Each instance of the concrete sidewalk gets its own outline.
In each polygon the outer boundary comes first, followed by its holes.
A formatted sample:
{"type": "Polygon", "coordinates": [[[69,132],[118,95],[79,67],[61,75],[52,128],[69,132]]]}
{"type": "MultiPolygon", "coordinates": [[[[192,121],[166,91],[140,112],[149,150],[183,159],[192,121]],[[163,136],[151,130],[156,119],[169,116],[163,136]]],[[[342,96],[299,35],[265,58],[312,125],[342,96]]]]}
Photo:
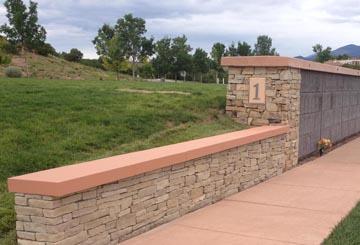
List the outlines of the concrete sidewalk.
{"type": "Polygon", "coordinates": [[[247,190],[243,191],[215,204],[186,215],[174,221],[127,241],[121,244],[129,245],[218,245],[259,244],[263,245],[272,244],[319,244],[329,235],[333,228],[356,204],[360,198],[360,137],[324,156],[247,190]]]}

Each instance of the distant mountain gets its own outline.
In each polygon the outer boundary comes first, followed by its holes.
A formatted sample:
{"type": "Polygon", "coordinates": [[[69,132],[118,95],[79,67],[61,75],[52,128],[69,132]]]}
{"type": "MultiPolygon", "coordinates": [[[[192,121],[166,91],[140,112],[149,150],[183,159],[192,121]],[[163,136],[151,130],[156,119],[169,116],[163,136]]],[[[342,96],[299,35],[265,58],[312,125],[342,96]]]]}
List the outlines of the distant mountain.
{"type": "MultiPolygon", "coordinates": [[[[360,57],[360,46],[352,44],[351,44],[339,48],[335,50],[333,50],[331,54],[334,56],[342,55],[346,54],[350,56],[351,57],[360,57]]],[[[304,57],[302,56],[297,56],[296,58],[308,60],[315,60],[316,55],[314,54],[304,57]]]]}

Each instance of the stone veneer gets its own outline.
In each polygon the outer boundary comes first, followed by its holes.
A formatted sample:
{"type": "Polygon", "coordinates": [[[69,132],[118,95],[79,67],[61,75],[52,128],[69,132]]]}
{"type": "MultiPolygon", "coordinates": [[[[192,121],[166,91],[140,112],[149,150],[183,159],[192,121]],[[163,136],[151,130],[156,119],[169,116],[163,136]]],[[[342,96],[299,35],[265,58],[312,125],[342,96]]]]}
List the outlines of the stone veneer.
{"type": "MultiPolygon", "coordinates": [[[[287,136],[283,134],[196,159],[132,177],[60,198],[47,196],[15,193],[15,198],[17,218],[16,227],[19,244],[43,245],[58,244],[70,245],[75,244],[115,244],[204,206],[208,205],[274,176],[281,174],[286,160],[284,150],[291,142],[287,136]]],[[[260,73],[268,77],[268,86],[272,88],[267,93],[270,100],[267,106],[270,111],[269,116],[280,116],[284,119],[297,116],[293,111],[297,108],[297,99],[298,87],[296,82],[298,74],[296,70],[286,70],[278,75],[278,70],[261,70],[245,69],[236,75],[230,86],[234,92],[227,97],[231,106],[236,107],[236,113],[246,113],[251,115],[251,123],[263,122],[266,118],[264,108],[248,106],[245,111],[237,110],[239,103],[245,104],[246,94],[246,79],[250,76],[260,73]],[[292,89],[287,93],[279,92],[280,87],[287,86],[292,89]],[[287,84],[290,78],[293,83],[287,84]],[[285,81],[275,84],[274,81],[285,81]]]]}
{"type": "Polygon", "coordinates": [[[290,125],[290,131],[287,136],[285,145],[286,159],[283,168],[286,170],[290,169],[298,164],[299,132],[300,104],[300,94],[301,70],[288,67],[228,67],[229,77],[229,83],[227,97],[227,103],[226,110],[229,115],[239,122],[254,126],[267,125],[274,121],[278,121],[290,125]],[[249,104],[249,82],[252,77],[266,78],[266,104],[249,104]]]}

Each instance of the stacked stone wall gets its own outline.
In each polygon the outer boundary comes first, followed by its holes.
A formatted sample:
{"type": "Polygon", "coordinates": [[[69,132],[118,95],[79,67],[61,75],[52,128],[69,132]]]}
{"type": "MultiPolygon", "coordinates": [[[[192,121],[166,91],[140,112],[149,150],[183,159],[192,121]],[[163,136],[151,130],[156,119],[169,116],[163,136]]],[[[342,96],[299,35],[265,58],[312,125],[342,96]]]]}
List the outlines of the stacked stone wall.
{"type": "Polygon", "coordinates": [[[117,244],[122,241],[147,231],[155,227],[202,207],[216,202],[224,198],[282,173],[286,158],[284,149],[288,143],[286,135],[280,135],[193,160],[132,177],[64,197],[54,197],[16,193],[15,198],[17,218],[16,227],[19,244],[42,245],[106,244],[117,244]]]}
{"type": "Polygon", "coordinates": [[[229,77],[229,81],[227,97],[227,103],[226,110],[228,114],[238,122],[254,126],[267,125],[274,123],[284,123],[290,125],[290,131],[286,138],[285,152],[287,156],[283,167],[284,171],[292,168],[298,164],[299,132],[300,108],[301,70],[287,67],[228,67],[229,77]],[[249,103],[249,88],[250,78],[266,78],[265,100],[265,104],[253,104],[249,103]]]}

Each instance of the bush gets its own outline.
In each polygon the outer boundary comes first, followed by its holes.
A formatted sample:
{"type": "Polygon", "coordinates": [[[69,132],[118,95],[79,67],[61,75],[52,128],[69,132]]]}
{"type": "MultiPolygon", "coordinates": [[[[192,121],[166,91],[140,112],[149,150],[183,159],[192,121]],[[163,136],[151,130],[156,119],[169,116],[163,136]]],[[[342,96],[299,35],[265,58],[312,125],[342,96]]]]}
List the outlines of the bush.
{"type": "Polygon", "coordinates": [[[79,50],[75,48],[71,49],[69,53],[67,53],[63,52],[61,56],[63,56],[64,59],[71,62],[80,62],[83,57],[83,53],[79,50]]]}
{"type": "Polygon", "coordinates": [[[51,44],[47,43],[43,44],[45,45],[42,45],[35,50],[37,54],[44,56],[52,55],[56,56],[57,54],[56,50],[55,49],[51,44]]]}
{"type": "Polygon", "coordinates": [[[5,74],[7,77],[14,78],[20,78],[22,75],[22,70],[17,67],[10,66],[10,67],[5,68],[5,74]]]}
{"type": "Polygon", "coordinates": [[[10,56],[5,54],[0,51],[0,64],[6,64],[4,65],[10,64],[11,60],[11,57],[10,56]]]}
{"type": "Polygon", "coordinates": [[[104,69],[104,68],[100,60],[98,59],[82,59],[81,58],[80,63],[87,66],[92,67],[99,69],[104,69]]]}

